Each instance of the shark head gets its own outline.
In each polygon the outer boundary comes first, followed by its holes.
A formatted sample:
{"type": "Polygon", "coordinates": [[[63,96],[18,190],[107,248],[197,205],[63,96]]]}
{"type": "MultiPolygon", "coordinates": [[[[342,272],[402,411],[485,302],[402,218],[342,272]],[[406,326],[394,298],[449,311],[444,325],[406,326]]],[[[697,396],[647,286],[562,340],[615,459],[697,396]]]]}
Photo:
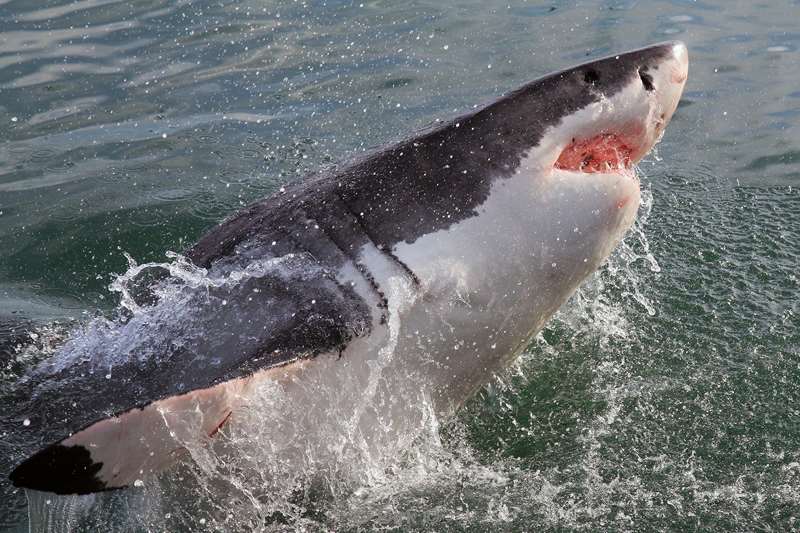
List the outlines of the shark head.
{"type": "MultiPolygon", "coordinates": [[[[535,183],[536,209],[549,215],[551,229],[551,246],[558,269],[571,286],[573,279],[582,279],[605,260],[633,222],[640,203],[640,191],[635,166],[661,138],[679,102],[688,74],[688,54],[684,43],[670,42],[594,61],[553,75],[541,82],[544,87],[552,84],[554,114],[561,108],[561,116],[545,129],[539,143],[526,154],[522,164],[535,183]],[[580,108],[574,102],[586,102],[580,108]]],[[[538,229],[549,225],[539,217],[538,229]]]]}
{"type": "MultiPolygon", "coordinates": [[[[571,237],[562,235],[556,227],[551,227],[555,238],[550,249],[559,250],[557,262],[565,276],[582,278],[604,261],[633,222],[640,202],[639,182],[635,166],[661,138],[679,102],[688,74],[688,52],[683,42],[669,42],[598,60],[555,74],[535,84],[542,98],[542,90],[555,96],[549,99],[556,117],[543,131],[538,143],[525,154],[521,166],[533,182],[536,199],[534,208],[549,214],[551,222],[574,233],[571,237]]],[[[549,224],[539,218],[536,223],[540,229],[549,224]]]]}
{"type": "MultiPolygon", "coordinates": [[[[591,273],[604,263],[634,222],[640,202],[640,186],[635,166],[659,140],[678,105],[688,74],[688,54],[684,43],[670,42],[592,61],[533,81],[471,115],[458,119],[448,135],[440,135],[437,145],[455,155],[449,158],[455,171],[447,179],[452,198],[468,198],[473,202],[454,214],[452,209],[441,217],[455,222],[396,245],[393,252],[437,295],[438,306],[412,326],[414,331],[423,330],[423,322],[436,322],[438,317],[447,317],[446,326],[458,332],[463,346],[474,346],[474,355],[462,350],[454,365],[440,361],[449,380],[439,396],[447,407],[456,405],[484,382],[487,375],[514,358],[591,273]],[[479,180],[458,177],[459,165],[479,180]]],[[[442,353],[452,361],[452,355],[433,345],[428,351],[442,353]]]]}

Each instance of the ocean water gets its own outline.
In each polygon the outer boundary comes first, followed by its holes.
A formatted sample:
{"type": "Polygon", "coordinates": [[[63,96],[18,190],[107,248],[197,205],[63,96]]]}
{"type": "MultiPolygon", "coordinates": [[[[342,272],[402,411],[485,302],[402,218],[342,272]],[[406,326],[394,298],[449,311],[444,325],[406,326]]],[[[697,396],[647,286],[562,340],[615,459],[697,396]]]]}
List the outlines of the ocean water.
{"type": "MultiPolygon", "coordinates": [[[[383,468],[364,463],[361,475],[289,492],[261,477],[263,464],[238,461],[224,450],[191,450],[191,459],[156,483],[95,498],[57,498],[2,488],[0,530],[58,530],[197,531],[284,530],[498,531],[785,530],[800,529],[800,113],[798,2],[654,1],[519,2],[467,1],[118,2],[113,0],[50,2],[0,0],[0,389],[9,391],[24,371],[58,347],[71,329],[111,310],[120,298],[110,287],[130,267],[126,254],[139,263],[168,261],[166,251],[180,252],[223,217],[315,169],[349,157],[480,104],[539,75],[594,57],[677,37],[689,45],[691,63],[686,93],[661,143],[640,167],[644,200],[637,224],[611,259],[556,316],[511,370],[497,377],[452,420],[435,420],[402,460],[383,468]]],[[[0,427],[0,466],[10,445],[0,427]]]]}

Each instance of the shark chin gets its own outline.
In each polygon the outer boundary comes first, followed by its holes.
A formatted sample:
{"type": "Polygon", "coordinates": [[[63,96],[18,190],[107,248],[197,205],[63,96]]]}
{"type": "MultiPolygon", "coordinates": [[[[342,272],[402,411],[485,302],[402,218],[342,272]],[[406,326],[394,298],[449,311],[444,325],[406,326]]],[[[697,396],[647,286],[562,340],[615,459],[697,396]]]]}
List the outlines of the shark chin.
{"type": "Polygon", "coordinates": [[[373,457],[401,452],[433,417],[450,416],[497,372],[509,365],[588,276],[604,263],[633,223],[641,199],[635,165],[660,139],[678,105],[688,74],[688,53],[682,42],[667,42],[589,62],[534,80],[474,111],[331,170],[321,171],[249,206],[222,222],[172,263],[140,265],[128,273],[122,286],[123,306],[114,318],[93,321],[75,333],[60,349],[21,380],[1,418],[4,427],[21,428],[10,479],[16,486],[61,494],[85,494],[127,487],[166,469],[195,449],[235,435],[258,434],[260,451],[281,458],[280,465],[300,464],[310,456],[340,460],[345,447],[354,446],[373,457]]]}

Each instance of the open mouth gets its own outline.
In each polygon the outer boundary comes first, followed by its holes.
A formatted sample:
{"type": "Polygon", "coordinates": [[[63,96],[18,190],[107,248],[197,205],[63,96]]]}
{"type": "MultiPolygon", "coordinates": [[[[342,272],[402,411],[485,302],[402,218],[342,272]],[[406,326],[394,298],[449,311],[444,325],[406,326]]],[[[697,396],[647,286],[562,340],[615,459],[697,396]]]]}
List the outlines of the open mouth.
{"type": "Polygon", "coordinates": [[[554,166],[558,169],[586,173],[598,173],[631,172],[633,165],[636,161],[635,157],[639,151],[638,147],[622,136],[614,133],[602,133],[593,137],[582,139],[575,139],[563,150],[554,166]]]}

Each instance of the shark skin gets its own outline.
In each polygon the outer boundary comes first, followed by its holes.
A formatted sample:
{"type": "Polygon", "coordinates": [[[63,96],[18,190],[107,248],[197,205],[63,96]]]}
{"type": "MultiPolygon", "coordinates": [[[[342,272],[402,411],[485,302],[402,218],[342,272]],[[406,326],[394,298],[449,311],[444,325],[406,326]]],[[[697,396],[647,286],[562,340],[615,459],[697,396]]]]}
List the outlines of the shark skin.
{"type": "Polygon", "coordinates": [[[133,311],[77,332],[59,351],[30,372],[4,402],[18,406],[0,416],[4,427],[24,427],[28,439],[14,449],[10,479],[15,486],[62,494],[85,494],[125,487],[165,469],[181,458],[187,445],[210,441],[231,424],[253,424],[253,417],[242,415],[266,386],[280,395],[287,411],[263,415],[275,429],[269,435],[271,449],[291,455],[301,445],[317,445],[327,437],[317,428],[337,423],[369,450],[397,449],[420,429],[424,402],[438,416],[449,416],[498,371],[509,365],[588,276],[604,263],[633,223],[641,199],[634,165],[658,142],[677,107],[688,75],[688,52],[681,42],[668,42],[596,60],[536,79],[480,108],[335,169],[319,172],[243,209],[204,235],[167,275],[158,276],[133,311]]]}

